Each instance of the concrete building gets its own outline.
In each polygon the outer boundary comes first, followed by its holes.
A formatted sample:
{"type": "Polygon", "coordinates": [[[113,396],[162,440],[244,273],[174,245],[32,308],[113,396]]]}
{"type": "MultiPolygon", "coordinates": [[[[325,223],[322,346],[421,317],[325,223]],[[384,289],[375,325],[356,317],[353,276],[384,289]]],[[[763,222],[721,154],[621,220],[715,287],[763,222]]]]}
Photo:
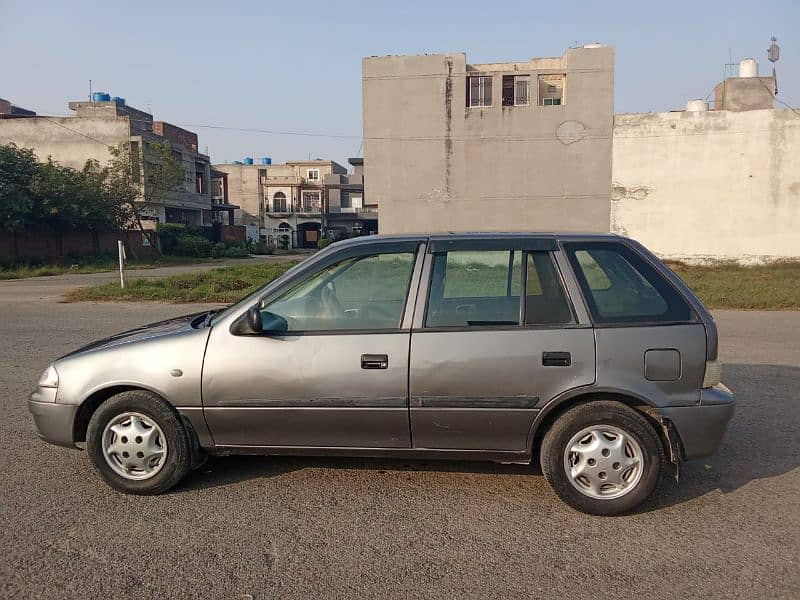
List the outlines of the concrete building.
{"type": "Polygon", "coordinates": [[[257,227],[260,239],[279,245],[281,236],[288,236],[290,247],[316,247],[322,231],[323,208],[327,203],[325,179],[328,175],[348,173],[344,167],[334,161],[318,159],[307,161],[289,161],[284,164],[272,164],[265,158],[262,164],[249,164],[252,158],[240,163],[214,165],[214,169],[227,175],[229,201],[240,208],[235,211],[234,221],[238,225],[244,225],[250,228],[257,227]]]}
{"type": "Polygon", "coordinates": [[[613,112],[614,49],[597,44],[567,50],[562,56],[510,63],[468,64],[465,53],[416,56],[371,57],[363,59],[365,194],[380,207],[380,233],[423,231],[504,230],[542,230],[608,231],[610,224],[610,192],[613,112]]]}
{"type": "Polygon", "coordinates": [[[14,105],[10,101],[0,98],[0,118],[19,117],[35,116],[37,112],[14,105]]]}
{"type": "Polygon", "coordinates": [[[353,168],[353,172],[349,174],[333,173],[325,177],[324,182],[327,198],[324,227],[331,238],[338,238],[354,235],[370,235],[378,232],[378,205],[366,200],[364,194],[364,163],[363,158],[351,158],[347,160],[353,168]]]}
{"type": "MultiPolygon", "coordinates": [[[[173,193],[146,208],[143,214],[147,224],[153,226],[158,222],[175,222],[199,225],[211,223],[213,211],[229,211],[228,207],[212,206],[210,190],[211,168],[209,157],[199,152],[196,134],[168,123],[154,120],[151,114],[127,105],[122,98],[116,100],[70,102],[69,107],[76,115],[69,117],[30,116],[24,118],[0,118],[0,144],[13,143],[20,147],[32,149],[40,160],[52,159],[66,166],[82,169],[87,160],[94,159],[103,164],[111,160],[110,150],[122,144],[130,144],[133,153],[141,153],[149,141],[169,139],[174,159],[184,167],[184,180],[173,193]]],[[[145,176],[149,163],[146,156],[144,162],[145,176]]]]}
{"type": "MultiPolygon", "coordinates": [[[[229,225],[235,225],[234,213],[238,206],[230,204],[229,200],[227,174],[212,168],[210,172],[211,182],[212,222],[217,223],[226,223],[229,225]]],[[[256,242],[258,238],[256,234],[253,238],[256,242]]]]}
{"type": "Polygon", "coordinates": [[[758,63],[751,57],[740,62],[738,77],[728,77],[714,87],[714,110],[740,111],[766,109],[774,108],[775,95],[777,91],[777,84],[775,75],[765,77],[758,74],[758,63]]]}
{"type": "Polygon", "coordinates": [[[775,78],[759,78],[756,70],[745,68],[738,78],[728,78],[723,84],[726,99],[716,103],[723,110],[709,110],[705,101],[690,101],[686,111],[645,114],[622,114],[615,117],[613,148],[613,183],[611,205],[611,230],[637,239],[661,256],[698,262],[725,260],[750,263],[800,257],[800,111],[773,109],[775,78]]]}

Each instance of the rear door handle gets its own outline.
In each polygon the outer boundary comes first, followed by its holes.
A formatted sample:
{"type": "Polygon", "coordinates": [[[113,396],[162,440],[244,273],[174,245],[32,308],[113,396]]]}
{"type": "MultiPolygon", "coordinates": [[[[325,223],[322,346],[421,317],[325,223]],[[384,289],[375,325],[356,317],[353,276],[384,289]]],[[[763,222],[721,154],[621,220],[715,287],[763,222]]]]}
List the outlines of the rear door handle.
{"type": "Polygon", "coordinates": [[[361,369],[388,369],[388,356],[385,354],[361,354],[361,369]]]}
{"type": "Polygon", "coordinates": [[[561,366],[565,367],[571,365],[571,354],[568,352],[542,352],[542,366],[561,366]]]}

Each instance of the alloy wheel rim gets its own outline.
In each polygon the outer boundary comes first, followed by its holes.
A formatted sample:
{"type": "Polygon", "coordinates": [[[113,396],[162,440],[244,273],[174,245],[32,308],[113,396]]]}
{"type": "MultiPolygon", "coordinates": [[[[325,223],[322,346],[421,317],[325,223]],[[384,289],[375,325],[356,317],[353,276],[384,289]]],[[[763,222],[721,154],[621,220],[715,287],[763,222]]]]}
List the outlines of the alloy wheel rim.
{"type": "Polygon", "coordinates": [[[593,425],[583,429],[572,437],[566,445],[564,455],[564,467],[568,480],[579,492],[593,499],[609,500],[621,497],[633,490],[641,480],[644,464],[643,453],[639,444],[630,434],[617,427],[609,425],[593,425]]]}
{"type": "Polygon", "coordinates": [[[151,418],[144,414],[133,412],[126,412],[115,417],[109,421],[103,431],[102,442],[103,455],[107,463],[118,475],[130,480],[144,480],[155,476],[165,464],[167,455],[167,440],[160,426],[151,418]]]}

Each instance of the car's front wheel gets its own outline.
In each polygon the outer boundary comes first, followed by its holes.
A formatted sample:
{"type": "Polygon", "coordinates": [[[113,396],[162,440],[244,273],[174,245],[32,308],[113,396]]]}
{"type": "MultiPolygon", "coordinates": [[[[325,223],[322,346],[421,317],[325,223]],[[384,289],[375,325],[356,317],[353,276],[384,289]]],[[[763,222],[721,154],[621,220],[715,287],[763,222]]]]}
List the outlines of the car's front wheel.
{"type": "Polygon", "coordinates": [[[562,500],[577,510],[596,515],[615,515],[631,511],[646,499],[660,482],[665,463],[664,449],[657,434],[646,418],[633,408],[618,402],[608,401],[595,401],[579,405],[564,412],[547,431],[542,441],[540,457],[541,468],[547,480],[562,500]]]}
{"type": "Polygon", "coordinates": [[[108,484],[121,491],[134,494],[156,494],[164,492],[178,483],[191,469],[191,450],[190,439],[178,415],[162,398],[145,391],[136,390],[123,392],[110,398],[98,407],[90,420],[87,431],[87,451],[95,468],[108,484]]]}

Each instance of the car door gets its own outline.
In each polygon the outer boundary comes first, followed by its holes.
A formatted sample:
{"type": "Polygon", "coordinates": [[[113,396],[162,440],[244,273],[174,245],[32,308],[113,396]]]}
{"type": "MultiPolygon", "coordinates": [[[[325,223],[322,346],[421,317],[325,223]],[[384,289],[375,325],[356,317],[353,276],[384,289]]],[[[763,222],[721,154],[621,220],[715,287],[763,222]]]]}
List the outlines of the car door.
{"type": "Polygon", "coordinates": [[[405,307],[414,276],[418,278],[421,264],[417,265],[417,242],[361,244],[336,253],[260,302],[263,322],[286,322],[285,331],[253,335],[234,335],[229,328],[212,328],[203,369],[203,404],[208,426],[217,445],[252,446],[400,448],[410,447],[407,377],[412,308],[405,307]]]}
{"type": "Polygon", "coordinates": [[[584,311],[579,320],[567,293],[554,254],[557,250],[555,240],[516,237],[491,239],[431,240],[423,271],[422,284],[412,332],[410,374],[410,416],[414,448],[477,450],[525,451],[534,417],[543,404],[567,389],[593,383],[596,374],[593,332],[584,311]]]}

